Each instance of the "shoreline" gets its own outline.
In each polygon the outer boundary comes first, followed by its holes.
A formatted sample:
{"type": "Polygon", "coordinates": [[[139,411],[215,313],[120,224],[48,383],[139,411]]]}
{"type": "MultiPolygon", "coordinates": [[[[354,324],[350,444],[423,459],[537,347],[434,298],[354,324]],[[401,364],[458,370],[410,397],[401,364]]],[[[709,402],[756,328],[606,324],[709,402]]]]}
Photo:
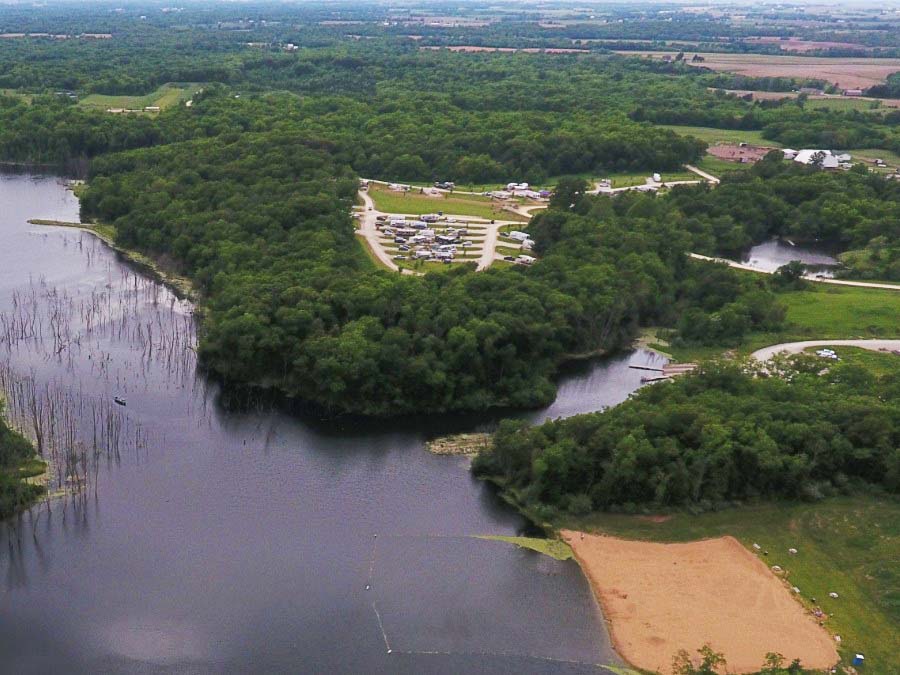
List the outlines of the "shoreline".
{"type": "Polygon", "coordinates": [[[841,660],[836,646],[827,629],[813,621],[808,609],[793,596],[784,581],[734,537],[728,535],[680,543],[658,543],[560,529],[560,539],[569,545],[603,613],[611,643],[619,656],[634,668],[667,673],[675,654],[682,649],[692,654],[705,643],[726,656],[729,673],[758,673],[768,650],[780,652],[789,660],[799,657],[807,668],[828,670],[841,660]]]}
{"type": "Polygon", "coordinates": [[[200,295],[191,281],[186,277],[165,271],[157,262],[147,255],[135,250],[126,248],[117,244],[114,239],[115,230],[113,226],[89,223],[79,223],[35,218],[26,221],[33,225],[55,227],[63,227],[88,233],[96,237],[113,250],[139,269],[143,273],[170,288],[178,298],[190,300],[194,305],[195,313],[202,314],[202,307],[199,303],[200,295]]]}
{"type": "Polygon", "coordinates": [[[576,547],[571,545],[562,534],[563,530],[559,529],[555,534],[558,540],[568,545],[572,553],[572,557],[578,565],[591,590],[592,595],[599,606],[613,650],[629,667],[637,669],[640,667],[626,657],[625,652],[617,634],[613,629],[612,610],[605,595],[594,576],[589,573],[586,562],[579,553],[576,547]]]}

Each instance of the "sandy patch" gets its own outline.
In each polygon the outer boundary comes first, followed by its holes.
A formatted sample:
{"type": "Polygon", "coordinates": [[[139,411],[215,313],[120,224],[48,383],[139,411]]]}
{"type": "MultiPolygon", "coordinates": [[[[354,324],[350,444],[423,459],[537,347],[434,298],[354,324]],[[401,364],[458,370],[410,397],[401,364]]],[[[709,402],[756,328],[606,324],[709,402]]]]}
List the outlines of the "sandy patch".
{"type": "Polygon", "coordinates": [[[562,537],[571,547],[600,599],[618,653],[635,667],[670,674],[673,655],[682,648],[693,654],[706,643],[725,655],[729,673],[758,672],[767,652],[780,652],[789,661],[798,657],[806,668],[828,669],[839,660],[832,638],[792,596],[781,580],[734,538],[727,537],[688,543],[662,544],[562,531],[562,537]]]}

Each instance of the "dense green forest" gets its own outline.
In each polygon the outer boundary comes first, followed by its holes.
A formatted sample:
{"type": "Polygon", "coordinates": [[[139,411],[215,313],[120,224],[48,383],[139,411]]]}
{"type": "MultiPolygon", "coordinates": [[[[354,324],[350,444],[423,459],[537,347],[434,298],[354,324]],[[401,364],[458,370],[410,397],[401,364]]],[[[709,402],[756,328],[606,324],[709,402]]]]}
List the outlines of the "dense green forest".
{"type": "MultiPolygon", "coordinates": [[[[636,195],[614,201],[591,198],[578,206],[583,215],[555,208],[535,220],[532,228],[541,248],[542,263],[530,269],[495,269],[476,274],[471,268],[413,279],[370,268],[354,238],[348,211],[357,185],[352,173],[306,137],[278,131],[231,135],[97,158],[82,205],[85,216],[99,216],[117,227],[119,243],[146,251],[183,269],[201,285],[209,307],[201,349],[205,364],[229,380],[276,389],[332,413],[349,412],[379,415],[503,406],[535,406],[551,401],[556,391],[551,377],[568,354],[614,349],[629,342],[642,321],[674,322],[677,307],[687,304],[711,313],[727,308],[738,315],[723,339],[734,340],[753,327],[777,325],[781,318],[773,295],[757,282],[737,282],[731,270],[688,261],[690,238],[657,209],[652,196],[636,195]]],[[[585,192],[582,180],[562,184],[558,195],[585,192]]]]}
{"type": "MultiPolygon", "coordinates": [[[[0,156],[7,160],[62,163],[90,177],[82,202],[83,216],[116,225],[120,244],[147,252],[196,281],[208,308],[200,347],[205,365],[229,381],[274,389],[330,413],[398,414],[413,412],[538,405],[553,399],[556,369],[571,355],[613,350],[629,342],[642,324],[668,325],[682,342],[737,346],[751,330],[778,330],[785,314],[768,282],[688,260],[686,252],[734,252],[774,234],[829,239],[844,247],[862,275],[888,277],[896,274],[896,190],[863,175],[817,176],[772,160],[746,174],[726,177],[720,189],[677,189],[666,197],[626,194],[615,199],[585,197],[586,184],[560,175],[672,170],[703,155],[705,144],[654,126],[659,121],[771,130],[788,119],[799,122],[792,132],[816,142],[824,133],[883,134],[887,144],[894,119],[851,112],[809,111],[799,103],[751,102],[710,89],[711,75],[687,66],[607,55],[467,54],[420,50],[416,42],[390,34],[371,40],[348,40],[341,30],[317,23],[287,26],[275,12],[268,20],[228,15],[211,25],[192,9],[180,16],[103,18],[76,12],[66,19],[69,32],[111,30],[112,39],[3,40],[0,49],[0,86],[16,90],[0,98],[0,156]],[[355,239],[349,214],[358,175],[393,180],[558,183],[552,208],[530,224],[542,261],[530,269],[458,270],[411,279],[372,268],[355,239]],[[83,107],[77,99],[91,93],[140,94],[169,81],[203,82],[190,107],[178,104],[155,115],[116,115],[83,107]],[[280,48],[290,38],[299,46],[291,52],[280,48]]],[[[309,15],[323,19],[347,8],[314,5],[309,15]]]]}
{"type": "Polygon", "coordinates": [[[706,509],[757,498],[818,499],[869,484],[896,494],[900,489],[900,373],[878,376],[858,365],[838,364],[822,372],[820,359],[799,356],[783,377],[752,377],[735,363],[707,363],[699,373],[642,389],[627,402],[605,412],[579,416],[534,427],[511,421],[502,424],[490,450],[478,455],[474,470],[499,482],[519,503],[548,518],[557,510],[580,514],[595,510],[634,510],[638,508],[683,507],[706,509]]]}
{"type": "Polygon", "coordinates": [[[44,492],[43,488],[23,481],[20,475],[20,466],[34,456],[34,450],[30,442],[18,433],[11,429],[3,418],[3,406],[0,400],[0,520],[8,517],[30,504],[44,492]]]}

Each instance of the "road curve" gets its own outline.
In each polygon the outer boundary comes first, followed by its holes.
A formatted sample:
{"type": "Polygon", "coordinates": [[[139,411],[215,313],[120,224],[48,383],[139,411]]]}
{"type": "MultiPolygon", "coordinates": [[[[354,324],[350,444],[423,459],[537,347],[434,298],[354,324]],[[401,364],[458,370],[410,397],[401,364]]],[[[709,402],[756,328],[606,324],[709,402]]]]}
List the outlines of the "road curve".
{"type": "MultiPolygon", "coordinates": [[[[900,284],[892,284],[872,282],[855,281],[829,278],[822,278],[811,275],[804,275],[804,279],[811,282],[856,287],[882,289],[900,291],[900,284]]],[[[712,257],[694,253],[689,253],[690,257],[699,260],[721,263],[727,264],[731,268],[766,274],[773,274],[774,272],[761,269],[744,263],[740,263],[726,258],[712,257]]]]}
{"type": "Polygon", "coordinates": [[[759,349],[751,354],[752,358],[764,362],[769,360],[774,356],[781,353],[796,354],[809,348],[822,347],[850,346],[873,351],[891,351],[900,350],[900,339],[836,339],[832,340],[812,340],[778,344],[759,349]]]}
{"type": "Polygon", "coordinates": [[[375,209],[374,202],[367,191],[360,190],[358,193],[364,204],[363,209],[360,213],[358,234],[366,240],[366,244],[380,262],[391,270],[397,271],[400,269],[383,248],[378,241],[378,231],[376,227],[376,217],[381,214],[375,209]]]}

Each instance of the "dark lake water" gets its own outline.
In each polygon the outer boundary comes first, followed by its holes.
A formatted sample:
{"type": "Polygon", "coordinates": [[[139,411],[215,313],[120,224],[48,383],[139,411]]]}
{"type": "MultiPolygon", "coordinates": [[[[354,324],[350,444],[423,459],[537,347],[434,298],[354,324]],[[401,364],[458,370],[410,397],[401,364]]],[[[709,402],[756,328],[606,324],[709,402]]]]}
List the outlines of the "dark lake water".
{"type": "MultiPolygon", "coordinates": [[[[602,616],[577,566],[472,535],[521,533],[528,524],[496,497],[490,487],[473,479],[463,458],[431,456],[423,447],[427,435],[442,427],[490,425],[491,419],[446,418],[378,424],[314,423],[268,408],[236,413],[217,405],[217,388],[196,371],[191,306],[174,298],[165,287],[136,273],[93,236],[73,229],[27,225],[27,218],[77,220],[77,202],[58,179],[0,175],[0,377],[10,391],[10,408],[22,420],[37,405],[47,448],[64,466],[63,444],[78,449],[67,458],[85,485],[0,528],[0,671],[14,673],[82,672],[561,673],[599,672],[598,664],[620,664],[609,644],[602,616]],[[127,399],[127,408],[111,403],[116,394],[127,399]]],[[[556,402],[543,411],[522,414],[533,421],[617,404],[639,386],[641,373],[627,364],[661,362],[646,351],[575,367],[564,379],[556,402]]]]}
{"type": "Polygon", "coordinates": [[[800,261],[809,267],[810,271],[827,276],[833,276],[833,269],[840,262],[832,256],[826,248],[816,246],[812,244],[798,244],[794,245],[784,240],[774,239],[753,247],[742,257],[741,261],[768,272],[773,272],[792,261],[800,261]]]}

